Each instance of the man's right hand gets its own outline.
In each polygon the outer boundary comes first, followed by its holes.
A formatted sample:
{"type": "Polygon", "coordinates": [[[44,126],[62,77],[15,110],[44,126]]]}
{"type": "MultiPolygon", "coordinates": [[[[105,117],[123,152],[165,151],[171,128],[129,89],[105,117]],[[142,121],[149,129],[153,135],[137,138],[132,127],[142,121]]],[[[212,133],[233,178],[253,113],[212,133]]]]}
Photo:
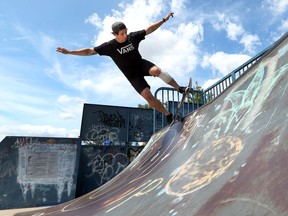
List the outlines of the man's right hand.
{"type": "Polygon", "coordinates": [[[63,54],[67,54],[70,52],[66,49],[61,47],[57,47],[56,51],[57,51],[63,54]]]}

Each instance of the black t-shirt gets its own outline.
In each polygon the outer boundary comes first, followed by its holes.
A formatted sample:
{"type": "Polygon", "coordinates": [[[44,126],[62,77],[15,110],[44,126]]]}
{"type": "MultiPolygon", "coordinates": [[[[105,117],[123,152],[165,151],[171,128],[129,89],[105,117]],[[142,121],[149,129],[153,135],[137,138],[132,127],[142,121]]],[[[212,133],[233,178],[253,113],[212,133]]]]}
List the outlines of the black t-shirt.
{"type": "Polygon", "coordinates": [[[96,47],[94,47],[94,49],[99,55],[103,55],[111,57],[112,59],[119,68],[124,74],[129,76],[130,71],[137,67],[137,63],[138,64],[142,61],[142,57],[139,52],[138,47],[139,49],[139,43],[143,40],[145,39],[146,31],[144,30],[139,30],[141,31],[132,32],[128,34],[127,39],[124,43],[120,43],[115,39],[111,40],[100,45],[96,47]]]}

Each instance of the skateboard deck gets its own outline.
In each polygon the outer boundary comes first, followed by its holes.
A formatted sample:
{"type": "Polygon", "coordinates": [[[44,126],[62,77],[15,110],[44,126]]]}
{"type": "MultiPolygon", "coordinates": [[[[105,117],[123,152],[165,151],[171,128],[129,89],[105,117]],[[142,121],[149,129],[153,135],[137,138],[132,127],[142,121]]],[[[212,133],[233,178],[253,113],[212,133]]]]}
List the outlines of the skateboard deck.
{"type": "Polygon", "coordinates": [[[192,80],[190,77],[189,81],[188,88],[187,92],[184,93],[181,100],[178,104],[177,110],[176,111],[173,117],[173,119],[171,123],[170,122],[170,126],[174,124],[178,119],[179,121],[179,114],[183,105],[185,100],[190,93],[190,89],[192,88],[192,80]]]}

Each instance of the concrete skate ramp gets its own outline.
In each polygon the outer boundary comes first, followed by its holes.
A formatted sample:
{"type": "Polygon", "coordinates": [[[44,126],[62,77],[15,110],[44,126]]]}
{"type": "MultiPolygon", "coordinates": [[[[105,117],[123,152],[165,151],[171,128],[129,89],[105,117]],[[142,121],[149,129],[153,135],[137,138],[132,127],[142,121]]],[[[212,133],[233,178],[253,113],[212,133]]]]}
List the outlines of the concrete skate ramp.
{"type": "Polygon", "coordinates": [[[26,213],[20,213],[15,215],[26,215],[101,216],[139,215],[184,216],[190,215],[201,216],[262,215],[277,216],[288,215],[288,130],[288,40],[286,36],[244,75],[218,97],[215,101],[188,115],[183,123],[176,123],[171,128],[167,127],[155,134],[141,153],[126,169],[113,179],[101,187],[90,193],[72,201],[43,210],[26,213]]]}

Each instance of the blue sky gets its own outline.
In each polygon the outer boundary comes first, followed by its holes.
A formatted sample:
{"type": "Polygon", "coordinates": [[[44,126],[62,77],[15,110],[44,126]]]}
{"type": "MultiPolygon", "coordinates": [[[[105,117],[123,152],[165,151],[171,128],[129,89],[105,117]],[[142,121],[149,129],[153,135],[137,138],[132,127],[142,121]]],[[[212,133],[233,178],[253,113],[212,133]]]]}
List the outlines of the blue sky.
{"type": "MultiPolygon", "coordinates": [[[[140,50],[143,57],[153,62],[165,71],[169,72],[181,85],[186,85],[189,76],[201,86],[205,88],[272,44],[288,30],[288,0],[216,0],[149,0],[124,0],[92,1],[70,0],[52,0],[48,1],[38,0],[0,0],[0,141],[7,135],[35,136],[78,137],[80,132],[83,103],[136,107],[147,102],[139,96],[109,58],[97,56],[84,57],[65,55],[56,52],[56,47],[60,46],[70,49],[77,49],[87,47],[93,47],[112,38],[111,29],[111,24],[116,21],[124,21],[129,31],[143,29],[155,22],[160,20],[171,11],[175,13],[174,17],[164,24],[155,32],[147,37],[140,45],[140,50]]],[[[160,79],[148,77],[148,81],[153,93],[158,87],[167,86],[160,79]]]]}

